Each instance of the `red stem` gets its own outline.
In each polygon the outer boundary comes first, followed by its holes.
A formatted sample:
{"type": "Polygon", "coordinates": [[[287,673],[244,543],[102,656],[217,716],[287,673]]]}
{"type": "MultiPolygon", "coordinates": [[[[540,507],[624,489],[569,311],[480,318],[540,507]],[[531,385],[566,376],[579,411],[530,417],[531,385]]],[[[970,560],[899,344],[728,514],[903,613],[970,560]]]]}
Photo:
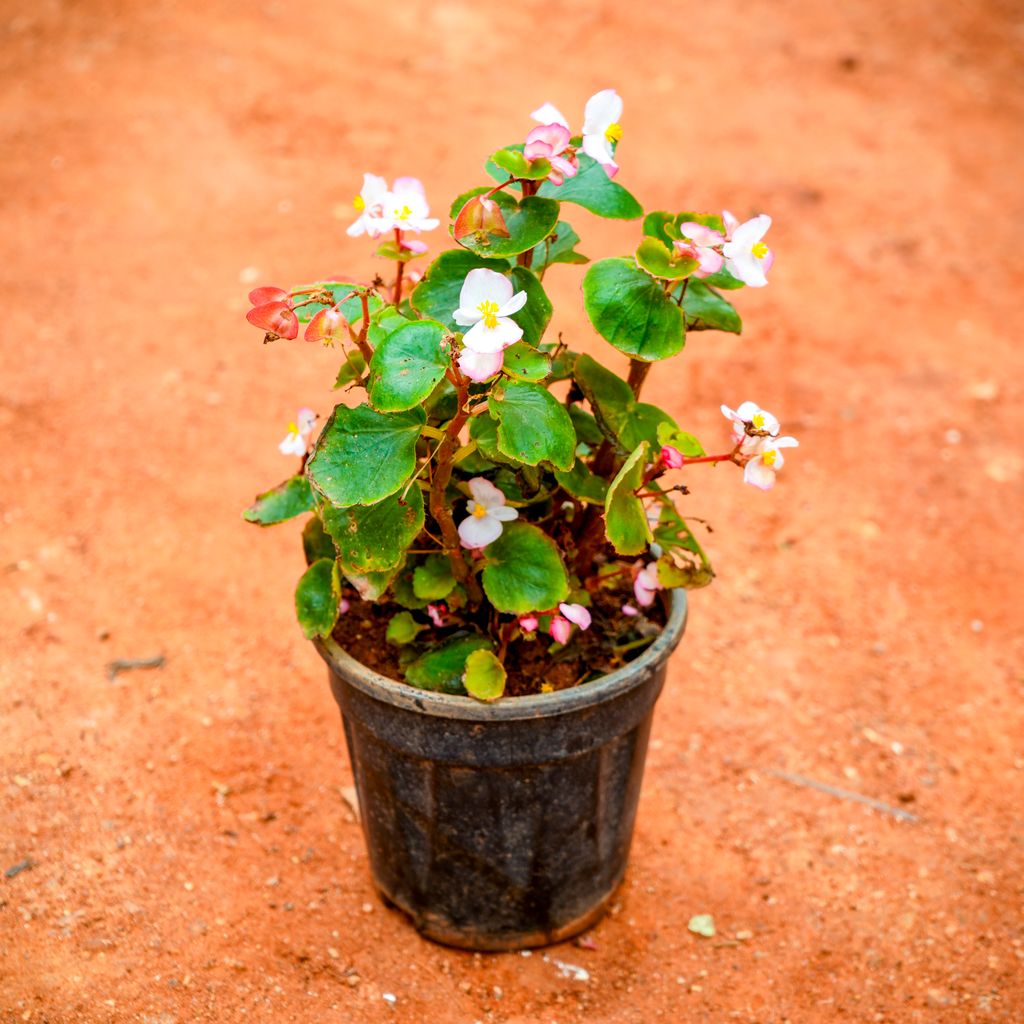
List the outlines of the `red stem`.
{"type": "Polygon", "coordinates": [[[395,228],[395,238],[399,256],[393,296],[393,303],[396,310],[399,308],[402,294],[402,285],[404,269],[404,262],[401,258],[402,248],[402,232],[400,228],[395,228]]]}

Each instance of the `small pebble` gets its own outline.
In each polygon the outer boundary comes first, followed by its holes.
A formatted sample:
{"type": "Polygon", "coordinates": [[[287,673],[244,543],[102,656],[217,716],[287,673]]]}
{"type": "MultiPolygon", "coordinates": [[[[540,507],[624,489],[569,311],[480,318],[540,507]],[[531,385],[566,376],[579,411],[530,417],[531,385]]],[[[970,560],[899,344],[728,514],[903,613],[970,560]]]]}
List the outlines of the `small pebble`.
{"type": "Polygon", "coordinates": [[[983,632],[984,625],[983,620],[975,619],[970,621],[970,628],[972,632],[977,633],[983,632]]]}
{"type": "Polygon", "coordinates": [[[382,994],[382,999],[390,1005],[393,1006],[397,1003],[397,997],[391,993],[386,992],[382,994]]]}

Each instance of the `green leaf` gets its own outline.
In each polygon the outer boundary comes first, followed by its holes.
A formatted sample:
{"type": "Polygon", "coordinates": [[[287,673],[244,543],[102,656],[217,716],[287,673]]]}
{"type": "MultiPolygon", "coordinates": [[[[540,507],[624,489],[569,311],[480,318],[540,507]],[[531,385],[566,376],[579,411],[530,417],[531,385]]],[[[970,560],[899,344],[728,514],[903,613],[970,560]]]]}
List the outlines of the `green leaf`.
{"type": "Polygon", "coordinates": [[[510,237],[505,238],[495,235],[471,234],[457,240],[461,245],[480,256],[489,257],[512,257],[535,247],[554,229],[558,220],[559,204],[552,199],[529,195],[517,202],[514,197],[504,192],[499,192],[492,197],[501,210],[510,237]]]}
{"type": "Polygon", "coordinates": [[[399,571],[397,567],[387,570],[362,574],[346,572],[345,577],[356,590],[362,600],[367,601],[376,601],[385,593],[399,571]]]}
{"type": "Polygon", "coordinates": [[[411,566],[406,566],[396,574],[392,584],[392,596],[396,602],[406,608],[415,609],[423,609],[429,602],[416,596],[413,588],[414,570],[411,566]]]}
{"type": "Polygon", "coordinates": [[[414,619],[410,612],[402,611],[393,616],[389,621],[385,638],[387,642],[400,646],[411,643],[417,635],[425,626],[414,619]]]}
{"type": "Polygon", "coordinates": [[[416,598],[428,601],[442,600],[448,596],[457,584],[452,571],[450,560],[446,554],[430,554],[423,563],[415,569],[413,577],[413,590],[416,598]]]}
{"type": "Polygon", "coordinates": [[[483,268],[506,274],[510,268],[506,260],[486,259],[464,249],[453,249],[441,253],[429,266],[423,278],[411,293],[412,307],[424,316],[444,324],[451,331],[460,332],[466,329],[454,323],[452,315],[459,308],[461,290],[467,275],[471,270],[483,268]]]}
{"type": "Polygon", "coordinates": [[[398,490],[414,472],[416,464],[416,444],[426,418],[422,407],[398,413],[380,413],[364,404],[352,409],[341,405],[336,407],[319,438],[307,466],[307,472],[313,487],[332,504],[340,507],[374,504],[398,490]]]}
{"type": "Polygon", "coordinates": [[[667,247],[671,247],[673,241],[680,237],[673,227],[674,215],[664,211],[654,211],[647,214],[644,219],[642,229],[644,236],[655,238],[664,243],[667,247]]]}
{"type": "Polygon", "coordinates": [[[335,561],[327,558],[315,561],[300,578],[295,595],[296,612],[301,627],[307,639],[329,635],[337,619],[340,596],[340,587],[335,561]]]}
{"type": "Polygon", "coordinates": [[[577,204],[593,213],[606,218],[631,220],[641,216],[643,212],[642,206],[626,189],[609,178],[602,166],[585,154],[579,153],[579,171],[575,177],[567,178],[560,187],[546,181],[540,188],[538,195],[577,204]]]}
{"type": "Polygon", "coordinates": [[[304,554],[307,564],[311,564],[319,559],[324,558],[334,560],[336,556],[336,549],[332,538],[325,530],[319,515],[313,515],[304,526],[302,537],[304,554]]]}
{"type": "Polygon", "coordinates": [[[595,329],[618,350],[634,358],[646,361],[665,359],[681,351],[685,343],[685,332],[682,312],[656,281],[637,267],[632,259],[612,258],[597,262],[589,268],[583,283],[585,309],[595,329]]]}
{"type": "Polygon", "coordinates": [[[486,413],[481,413],[470,418],[469,437],[477,443],[478,451],[490,462],[517,465],[516,460],[509,458],[500,451],[498,445],[498,423],[492,416],[486,413]]]}
{"type": "Polygon", "coordinates": [[[576,432],[578,442],[594,447],[603,442],[604,436],[594,416],[574,403],[568,410],[576,432]]]}
{"type": "Polygon", "coordinates": [[[431,320],[421,320],[402,324],[378,345],[370,362],[368,385],[368,397],[372,406],[380,412],[401,412],[420,405],[430,396],[438,382],[443,378],[450,362],[449,352],[441,346],[446,333],[444,325],[431,320]]]}
{"type": "Polygon", "coordinates": [[[573,376],[590,405],[598,424],[607,436],[617,440],[636,400],[627,382],[586,354],[581,354],[576,361],[573,376]]]}
{"type": "Polygon", "coordinates": [[[634,493],[642,486],[649,444],[645,441],[638,446],[627,459],[610,485],[606,500],[606,535],[618,553],[625,555],[634,555],[645,551],[653,539],[643,503],[634,493]]]}
{"type": "MultiPolygon", "coordinates": [[[[317,282],[304,291],[296,293],[293,297],[293,302],[298,305],[315,292],[320,291],[327,291],[331,293],[335,304],[344,299],[339,306],[341,313],[350,324],[355,325],[362,321],[362,303],[358,295],[349,296],[353,291],[364,290],[366,286],[348,282],[317,282]]],[[[324,303],[309,303],[294,310],[300,322],[304,323],[310,321],[320,310],[331,307],[324,303]]],[[[368,299],[368,307],[371,315],[385,304],[377,294],[369,294],[368,299]]]]}
{"type": "Polygon", "coordinates": [[[658,279],[676,280],[688,277],[699,267],[699,261],[688,256],[679,256],[675,250],[658,239],[648,237],[643,240],[638,247],[635,254],[636,263],[644,270],[658,279]]]}
{"type": "Polygon", "coordinates": [[[333,539],[337,549],[337,556],[343,572],[360,575],[392,569],[399,565],[406,551],[422,530],[424,523],[424,509],[422,493],[418,486],[412,485],[403,502],[400,491],[372,505],[357,505],[341,508],[326,503],[321,510],[325,528],[333,539]]]}
{"type": "Polygon", "coordinates": [[[551,361],[549,356],[532,347],[524,341],[514,343],[504,353],[503,372],[512,377],[530,382],[540,382],[549,376],[551,371],[551,361]]]}
{"type": "Polygon", "coordinates": [[[491,162],[515,178],[533,180],[545,180],[551,172],[551,162],[545,159],[528,160],[521,149],[515,148],[506,148],[496,151],[490,158],[491,162]]]}
{"type": "Polygon", "coordinates": [[[738,334],[742,333],[742,321],[736,309],[716,291],[707,285],[706,280],[692,279],[688,283],[683,302],[687,330],[717,330],[738,334]]]}
{"type": "Polygon", "coordinates": [[[693,589],[708,585],[714,577],[714,572],[706,553],[694,534],[671,501],[666,498],[663,502],[657,526],[654,531],[654,541],[662,547],[665,553],[658,561],[658,577],[663,586],[693,589]]]}
{"type": "Polygon", "coordinates": [[[256,501],[243,512],[244,520],[263,526],[267,526],[279,523],[314,509],[315,503],[308,480],[305,475],[299,474],[290,478],[272,489],[257,496],[256,501]]]}
{"type": "Polygon", "coordinates": [[[609,482],[594,474],[582,459],[577,459],[571,471],[567,472],[555,471],[554,475],[557,481],[569,494],[583,502],[603,505],[606,499],[609,482]]]}
{"type": "Polygon", "coordinates": [[[405,667],[405,682],[422,689],[444,692],[450,694],[465,694],[462,679],[467,658],[475,651],[491,648],[490,642],[482,636],[470,635],[451,640],[442,646],[428,651],[405,667]]]}
{"type": "Polygon", "coordinates": [[[479,700],[487,702],[500,698],[504,693],[506,681],[506,672],[501,662],[491,651],[482,649],[472,652],[466,659],[463,677],[463,683],[469,695],[479,700]]]}
{"type": "Polygon", "coordinates": [[[527,301],[523,308],[511,317],[524,331],[523,341],[534,347],[540,344],[551,318],[552,312],[552,305],[541,283],[533,271],[525,267],[517,266],[512,269],[511,277],[515,292],[526,291],[527,301]]]}
{"type": "Polygon", "coordinates": [[[646,403],[635,403],[631,407],[627,418],[623,425],[619,436],[626,449],[632,451],[645,439],[652,447],[658,446],[661,428],[666,427],[671,430],[678,430],[677,424],[668,413],[654,405],[646,403]]]}
{"type": "Polygon", "coordinates": [[[700,457],[707,453],[699,441],[694,435],[680,430],[671,422],[664,422],[658,425],[656,433],[656,443],[660,446],[669,445],[677,449],[682,455],[690,457],[700,457]]]}
{"type": "Polygon", "coordinates": [[[516,520],[506,525],[500,537],[485,549],[486,562],[482,575],[483,588],[492,605],[500,612],[520,614],[551,609],[566,599],[569,589],[568,579],[558,548],[550,537],[538,528],[516,520]]]}
{"type": "Polygon", "coordinates": [[[339,389],[361,377],[366,368],[365,359],[360,351],[346,351],[345,359],[340,368],[333,389],[339,389]]]}
{"type": "Polygon", "coordinates": [[[575,250],[575,246],[579,243],[580,239],[575,230],[566,221],[559,221],[551,235],[534,248],[530,268],[539,275],[548,267],[557,263],[572,264],[584,264],[589,262],[589,258],[575,250]]]}
{"type": "Polygon", "coordinates": [[[733,276],[724,266],[722,269],[701,279],[703,283],[716,289],[727,290],[733,290],[744,288],[746,284],[733,276]]]}
{"type": "Polygon", "coordinates": [[[550,462],[556,469],[569,470],[574,463],[576,442],[575,431],[564,406],[542,385],[520,381],[502,381],[495,385],[490,394],[489,410],[498,421],[497,441],[499,451],[507,456],[532,466],[542,462],[550,462]]]}

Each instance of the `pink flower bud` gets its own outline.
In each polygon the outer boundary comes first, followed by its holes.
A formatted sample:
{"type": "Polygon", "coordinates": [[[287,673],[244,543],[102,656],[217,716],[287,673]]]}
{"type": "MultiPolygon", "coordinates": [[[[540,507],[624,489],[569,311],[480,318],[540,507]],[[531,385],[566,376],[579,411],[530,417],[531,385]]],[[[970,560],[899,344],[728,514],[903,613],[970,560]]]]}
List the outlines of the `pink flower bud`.
{"type": "Polygon", "coordinates": [[[585,606],[578,604],[561,603],[558,608],[564,617],[584,630],[588,629],[592,620],[590,611],[585,606]]]}
{"type": "Polygon", "coordinates": [[[304,339],[308,342],[320,341],[326,346],[332,345],[336,339],[342,340],[343,332],[347,332],[348,322],[337,306],[319,311],[308,324],[304,334],[304,339]]]}
{"type": "Polygon", "coordinates": [[[522,630],[527,633],[531,633],[536,631],[540,622],[537,617],[533,615],[524,616],[519,619],[519,625],[522,630]]]}
{"type": "Polygon", "coordinates": [[[558,643],[563,645],[568,642],[572,631],[572,626],[568,620],[559,615],[557,615],[552,618],[549,628],[550,635],[558,643]]]}
{"type": "Polygon", "coordinates": [[[472,235],[492,236],[508,238],[510,234],[500,208],[495,201],[478,195],[469,199],[462,208],[456,218],[453,228],[453,237],[457,240],[472,235]]]}
{"type": "Polygon", "coordinates": [[[680,451],[671,445],[662,446],[660,455],[662,463],[669,469],[678,469],[682,467],[684,463],[684,457],[680,451]]]}
{"type": "Polygon", "coordinates": [[[444,614],[446,607],[443,603],[438,605],[428,604],[426,610],[434,626],[441,628],[445,625],[444,614]]]}

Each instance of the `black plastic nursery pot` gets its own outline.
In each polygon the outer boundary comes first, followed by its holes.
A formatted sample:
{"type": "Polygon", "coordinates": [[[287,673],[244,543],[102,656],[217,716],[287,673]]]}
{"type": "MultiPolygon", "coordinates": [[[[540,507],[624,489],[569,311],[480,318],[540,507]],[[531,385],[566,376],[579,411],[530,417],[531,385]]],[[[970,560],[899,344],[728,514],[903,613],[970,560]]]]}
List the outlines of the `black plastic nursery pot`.
{"type": "Polygon", "coordinates": [[[315,644],[328,665],[332,691],[341,711],[373,879],[385,900],[405,912],[423,935],[440,943],[476,950],[508,950],[559,942],[581,932],[602,917],[624,875],[629,853],[654,706],[664,683],[668,659],[684,633],[687,609],[685,591],[674,591],[669,620],[663,632],[639,658],[613,673],[573,689],[483,704],[469,698],[421,690],[386,678],[362,666],[330,639],[315,644]]]}

